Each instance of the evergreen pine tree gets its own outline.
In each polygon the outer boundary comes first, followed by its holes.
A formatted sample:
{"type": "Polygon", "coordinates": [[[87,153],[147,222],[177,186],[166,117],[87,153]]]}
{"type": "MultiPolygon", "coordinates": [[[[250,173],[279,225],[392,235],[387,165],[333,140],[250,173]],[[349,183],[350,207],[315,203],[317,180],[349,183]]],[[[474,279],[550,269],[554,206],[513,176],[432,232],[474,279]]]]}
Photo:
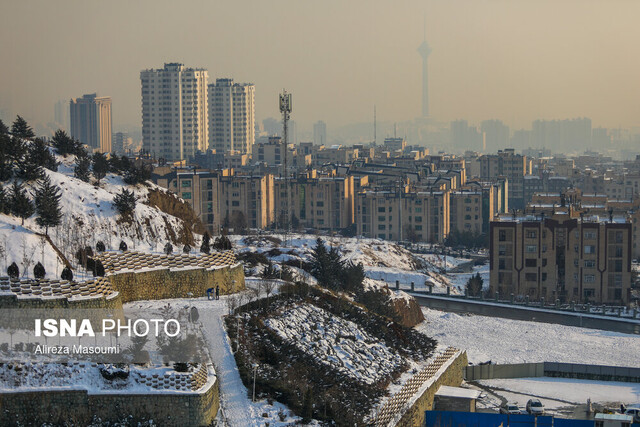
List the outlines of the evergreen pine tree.
{"type": "Polygon", "coordinates": [[[0,183],[0,214],[9,214],[10,212],[10,201],[9,196],[6,191],[0,183]]]}
{"type": "Polygon", "coordinates": [[[13,279],[17,279],[19,276],[19,269],[16,263],[14,261],[7,269],[7,273],[9,277],[13,279]]]}
{"type": "Polygon", "coordinates": [[[106,157],[103,153],[94,153],[92,157],[92,168],[93,174],[99,184],[102,178],[104,178],[109,170],[109,165],[108,161],[106,157]]]}
{"type": "Polygon", "coordinates": [[[11,178],[12,174],[13,165],[12,160],[10,155],[11,147],[11,138],[8,134],[4,133],[0,133],[0,181],[5,181],[11,178]]]}
{"type": "Polygon", "coordinates": [[[96,260],[95,262],[94,271],[94,276],[100,277],[104,277],[105,275],[105,269],[103,264],[100,260],[96,260]]]}
{"type": "Polygon", "coordinates": [[[71,281],[73,280],[73,274],[71,269],[67,266],[66,265],[61,274],[61,278],[62,280],[71,281]]]}
{"type": "Polygon", "coordinates": [[[52,145],[60,155],[66,156],[70,154],[79,154],[82,149],[78,141],[75,140],[71,137],[63,130],[59,129],[55,133],[52,139],[52,145]]]}
{"type": "Polygon", "coordinates": [[[31,163],[36,164],[53,171],[57,171],[58,167],[58,163],[55,157],[51,152],[48,145],[44,140],[40,138],[36,138],[30,146],[28,150],[28,154],[31,163]]]}
{"type": "Polygon", "coordinates": [[[85,153],[83,154],[79,154],[76,159],[76,165],[74,169],[74,176],[79,179],[85,182],[89,182],[90,178],[90,164],[91,164],[90,160],[85,153]]]}
{"type": "Polygon", "coordinates": [[[28,124],[25,119],[18,115],[14,121],[11,128],[11,133],[15,136],[21,138],[34,138],[35,134],[32,128],[28,124]]]}
{"type": "Polygon", "coordinates": [[[11,188],[10,203],[11,214],[18,217],[22,218],[22,225],[24,225],[24,220],[34,214],[34,208],[33,204],[29,198],[26,191],[15,180],[11,188]]]}
{"type": "Polygon", "coordinates": [[[45,229],[45,234],[48,235],[48,227],[55,227],[60,224],[62,215],[60,206],[61,192],[59,188],[51,183],[50,179],[46,173],[44,177],[40,182],[35,192],[35,205],[38,216],[36,223],[45,229]]]}
{"type": "Polygon", "coordinates": [[[105,245],[102,241],[98,241],[96,244],[96,251],[99,252],[104,252],[106,249],[105,245]]]}
{"type": "Polygon", "coordinates": [[[31,181],[42,178],[44,175],[44,170],[41,164],[37,163],[35,159],[32,157],[30,149],[29,149],[22,158],[16,161],[18,169],[17,176],[27,181],[31,181]]]}
{"type": "Polygon", "coordinates": [[[113,203],[119,215],[123,216],[121,217],[131,218],[135,210],[136,204],[136,198],[133,192],[130,191],[124,188],[114,198],[113,203]]]}
{"type": "Polygon", "coordinates": [[[167,256],[168,255],[172,254],[173,250],[173,247],[171,243],[169,242],[167,242],[164,247],[164,252],[167,256]]]}
{"type": "Polygon", "coordinates": [[[119,250],[123,252],[127,251],[128,249],[127,244],[123,241],[121,241],[119,246],[119,250]]]}
{"type": "Polygon", "coordinates": [[[183,248],[183,253],[187,254],[190,253],[191,249],[190,245],[186,244],[185,245],[183,248]]]}
{"type": "Polygon", "coordinates": [[[210,253],[210,236],[208,232],[209,231],[205,231],[200,249],[201,253],[208,254],[210,253]]]}
{"type": "Polygon", "coordinates": [[[46,272],[44,267],[39,261],[34,267],[33,271],[35,279],[44,279],[46,272]]]}
{"type": "Polygon", "coordinates": [[[9,131],[8,127],[4,124],[4,123],[0,118],[0,134],[7,134],[9,131]]]}
{"type": "Polygon", "coordinates": [[[27,146],[23,140],[15,136],[11,136],[8,140],[7,151],[7,158],[15,164],[23,160],[26,154],[27,150],[27,146]]]}

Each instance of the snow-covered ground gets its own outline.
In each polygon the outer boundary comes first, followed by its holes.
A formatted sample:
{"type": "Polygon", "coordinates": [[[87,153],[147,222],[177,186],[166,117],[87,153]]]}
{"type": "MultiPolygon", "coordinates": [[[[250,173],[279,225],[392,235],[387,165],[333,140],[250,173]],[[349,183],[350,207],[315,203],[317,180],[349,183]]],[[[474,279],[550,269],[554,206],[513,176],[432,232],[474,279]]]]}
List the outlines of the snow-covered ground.
{"type": "Polygon", "coordinates": [[[622,382],[594,381],[578,379],[554,378],[542,377],[538,378],[502,379],[483,380],[478,382],[482,385],[499,389],[492,391],[497,394],[516,402],[520,405],[524,406],[529,398],[535,396],[547,400],[557,401],[553,406],[563,406],[562,401],[578,404],[585,404],[589,398],[593,402],[607,405],[623,403],[627,405],[640,403],[640,384],[636,383],[622,382]],[[513,393],[503,391],[507,390],[513,393]]]}
{"type": "Polygon", "coordinates": [[[270,405],[265,399],[253,403],[248,396],[248,390],[242,383],[233,354],[230,341],[223,327],[223,316],[228,314],[227,296],[221,296],[219,300],[209,300],[205,298],[152,301],[140,301],[124,305],[133,305],[145,309],[160,307],[169,303],[178,307],[188,306],[198,308],[199,318],[212,360],[215,366],[218,380],[220,384],[221,413],[219,413],[219,420],[224,421],[222,425],[226,425],[230,427],[261,427],[267,424],[273,427],[283,427],[300,420],[285,406],[275,401],[270,405]],[[284,416],[284,421],[280,420],[279,412],[284,416]]]}
{"type": "Polygon", "coordinates": [[[634,367],[640,367],[640,336],[590,329],[550,324],[471,315],[461,315],[423,308],[423,312],[426,320],[415,328],[438,340],[439,344],[448,345],[467,350],[469,361],[475,363],[490,361],[494,363],[553,362],[579,363],[634,367]]]}

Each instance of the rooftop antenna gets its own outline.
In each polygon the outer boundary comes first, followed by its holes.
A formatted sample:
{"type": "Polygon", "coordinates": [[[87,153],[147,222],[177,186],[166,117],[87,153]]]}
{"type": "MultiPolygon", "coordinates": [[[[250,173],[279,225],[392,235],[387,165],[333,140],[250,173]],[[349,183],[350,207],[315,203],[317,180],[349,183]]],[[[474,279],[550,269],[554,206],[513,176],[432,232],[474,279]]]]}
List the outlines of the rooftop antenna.
{"type": "Polygon", "coordinates": [[[373,145],[376,146],[377,144],[377,127],[376,110],[376,106],[374,103],[374,134],[373,145]]]}

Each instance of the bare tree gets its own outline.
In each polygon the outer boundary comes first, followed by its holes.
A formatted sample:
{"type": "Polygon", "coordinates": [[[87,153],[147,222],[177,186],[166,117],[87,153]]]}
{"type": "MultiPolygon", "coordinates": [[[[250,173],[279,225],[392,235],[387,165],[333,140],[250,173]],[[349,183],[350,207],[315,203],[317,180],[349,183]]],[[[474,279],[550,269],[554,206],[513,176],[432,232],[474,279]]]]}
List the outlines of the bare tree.
{"type": "Polygon", "coordinates": [[[270,295],[274,290],[276,286],[276,282],[272,280],[264,280],[263,283],[263,288],[266,294],[266,296],[268,299],[270,295]]]}
{"type": "Polygon", "coordinates": [[[36,246],[32,246],[27,244],[26,240],[23,236],[21,245],[22,251],[22,261],[23,277],[28,277],[28,272],[31,265],[36,252],[36,246]]]}
{"type": "Polygon", "coordinates": [[[3,242],[0,242],[0,258],[1,256],[3,260],[3,264],[2,271],[6,271],[7,266],[6,263],[6,257],[7,253],[5,245],[3,242]]]}
{"type": "Polygon", "coordinates": [[[228,314],[231,315],[234,313],[238,305],[238,298],[236,294],[234,294],[229,296],[226,300],[227,307],[228,309],[228,314]]]}

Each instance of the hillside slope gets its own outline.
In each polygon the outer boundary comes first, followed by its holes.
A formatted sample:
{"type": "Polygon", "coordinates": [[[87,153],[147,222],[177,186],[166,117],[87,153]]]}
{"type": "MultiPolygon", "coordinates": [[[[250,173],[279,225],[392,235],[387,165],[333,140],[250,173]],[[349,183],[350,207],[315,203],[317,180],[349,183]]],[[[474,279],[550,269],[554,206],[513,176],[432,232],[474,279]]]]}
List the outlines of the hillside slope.
{"type": "MultiPolygon", "coordinates": [[[[52,183],[61,189],[62,224],[49,230],[49,239],[75,269],[76,265],[74,254],[80,247],[89,246],[95,249],[96,242],[102,241],[108,250],[117,250],[121,240],[125,242],[129,249],[148,251],[161,251],[166,241],[180,247],[187,243],[194,247],[194,231],[201,232],[201,226],[188,205],[167,191],[150,183],[145,185],[127,186],[119,175],[109,174],[101,181],[99,186],[84,182],[73,176],[74,156],[63,157],[56,156],[60,164],[57,172],[45,169],[52,183]],[[134,192],[138,200],[132,220],[126,222],[120,218],[112,201],[124,186],[134,192]],[[186,221],[162,211],[158,207],[171,207],[170,211],[186,216],[186,221]],[[148,205],[151,193],[152,206],[148,205]]],[[[37,225],[35,213],[22,224],[20,218],[0,213],[0,257],[1,275],[6,274],[6,269],[13,261],[19,266],[21,277],[33,277],[33,266],[40,261],[45,267],[47,278],[59,278],[64,264],[62,258],[43,235],[44,229],[37,225]]],[[[26,182],[24,186],[31,195],[37,182],[26,182]]]]}

